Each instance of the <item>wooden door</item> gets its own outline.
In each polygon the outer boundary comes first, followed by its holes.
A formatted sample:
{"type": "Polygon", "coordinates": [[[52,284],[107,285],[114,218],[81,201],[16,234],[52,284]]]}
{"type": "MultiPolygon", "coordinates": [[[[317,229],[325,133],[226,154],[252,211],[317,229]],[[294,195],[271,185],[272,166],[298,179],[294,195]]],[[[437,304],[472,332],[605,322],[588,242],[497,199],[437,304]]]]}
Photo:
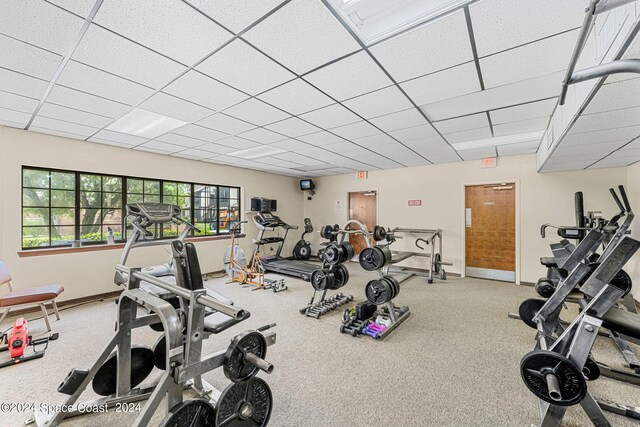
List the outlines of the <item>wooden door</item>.
{"type": "Polygon", "coordinates": [[[515,282],[515,226],[516,222],[515,203],[515,183],[489,185],[469,186],[465,187],[465,243],[466,273],[468,276],[515,282]]]}
{"type": "MultiPolygon", "coordinates": [[[[377,194],[373,191],[369,191],[365,192],[349,192],[349,219],[354,219],[363,223],[371,231],[376,224],[377,220],[377,194]]],[[[349,241],[354,247],[356,255],[368,246],[363,235],[349,235],[349,241]]]]}

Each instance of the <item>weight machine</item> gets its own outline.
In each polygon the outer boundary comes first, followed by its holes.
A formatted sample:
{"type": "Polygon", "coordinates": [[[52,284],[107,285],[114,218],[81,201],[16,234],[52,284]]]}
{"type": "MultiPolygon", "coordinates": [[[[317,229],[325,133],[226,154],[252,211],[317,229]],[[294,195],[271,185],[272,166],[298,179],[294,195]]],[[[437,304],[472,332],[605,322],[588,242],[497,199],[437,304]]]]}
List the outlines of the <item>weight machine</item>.
{"type": "Polygon", "coordinates": [[[250,316],[248,312],[208,296],[203,284],[198,258],[193,244],[176,241],[171,243],[175,269],[175,283],[123,265],[117,265],[115,270],[127,278],[126,287],[119,298],[116,333],[89,370],[73,369],[57,389],[68,396],[56,412],[37,411],[28,422],[35,422],[37,426],[58,426],[64,419],[90,412],[91,408],[109,407],[148,399],[132,426],[147,426],[165,398],[167,403],[161,427],[203,425],[211,426],[251,424],[261,426],[267,425],[272,407],[271,393],[265,381],[255,377],[259,370],[271,373],[274,366],[264,360],[267,346],[276,343],[276,334],[271,332],[263,333],[270,325],[255,331],[246,331],[235,337],[227,349],[202,357],[202,343],[213,333],[220,332],[206,327],[205,319],[210,309],[234,319],[245,319],[250,316]],[[147,347],[132,345],[132,330],[139,328],[156,324],[163,333],[153,351],[147,347]],[[225,374],[233,383],[221,392],[202,379],[202,374],[223,366],[225,374]],[[144,281],[176,296],[179,301],[179,308],[175,308],[171,303],[142,289],[144,281]],[[151,387],[136,388],[149,374],[154,366],[164,370],[160,380],[151,387]],[[105,397],[85,403],[76,403],[90,382],[95,392],[105,397]],[[183,394],[186,388],[193,390],[200,398],[185,401],[183,394]]]}

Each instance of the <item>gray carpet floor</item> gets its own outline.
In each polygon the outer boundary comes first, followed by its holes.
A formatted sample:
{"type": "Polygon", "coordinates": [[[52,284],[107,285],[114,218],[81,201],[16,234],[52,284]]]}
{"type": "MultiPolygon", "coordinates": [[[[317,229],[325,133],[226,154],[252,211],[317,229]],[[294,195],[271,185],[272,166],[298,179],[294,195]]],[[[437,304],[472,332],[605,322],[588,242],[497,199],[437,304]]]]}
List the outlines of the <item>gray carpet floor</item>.
{"type": "MultiPolygon", "coordinates": [[[[276,366],[272,375],[260,374],[270,385],[274,398],[271,426],[527,426],[538,422],[537,401],[520,380],[519,364],[523,355],[533,349],[535,332],[519,321],[507,318],[508,311],[516,311],[521,300],[535,296],[532,288],[485,280],[452,278],[429,285],[424,278],[414,278],[402,284],[397,303],[411,307],[412,316],[382,342],[366,337],[355,338],[339,333],[341,309],[317,319],[302,317],[297,311],[312,295],[310,284],[287,277],[289,289],[279,293],[224,283],[225,279],[209,279],[206,285],[234,300],[236,305],[251,310],[252,316],[242,324],[209,339],[204,346],[205,354],[226,348],[232,336],[243,330],[277,322],[277,344],[269,348],[267,359],[276,366]]],[[[113,333],[116,307],[112,299],[65,310],[60,321],[52,323],[61,339],[51,343],[44,358],[0,370],[0,402],[61,404],[65,396],[56,392],[57,386],[72,368],[89,368],[113,333]]],[[[594,397],[640,406],[640,388],[602,378],[588,385],[594,397]]],[[[129,426],[136,415],[112,412],[82,416],[63,422],[64,426],[129,426]]],[[[358,301],[364,299],[364,284],[373,275],[350,263],[351,281],[341,292],[353,294],[358,301]]],[[[599,360],[615,366],[622,364],[622,358],[608,338],[599,338],[593,352],[599,360]]],[[[569,407],[563,426],[591,425],[580,407],[569,407]]],[[[13,412],[0,414],[0,426],[20,426],[30,414],[13,412]]],[[[134,341],[152,346],[159,334],[145,327],[135,331],[134,341]]],[[[204,379],[220,389],[228,384],[220,369],[204,375],[204,379]]],[[[630,419],[607,413],[612,424],[618,426],[639,425],[630,419]]],[[[34,334],[44,329],[43,320],[34,320],[30,326],[34,334]]],[[[89,386],[83,397],[87,399],[96,398],[89,386]]],[[[155,369],[146,384],[158,377],[160,372],[155,369]]],[[[156,423],[163,417],[164,405],[154,419],[156,423]]]]}

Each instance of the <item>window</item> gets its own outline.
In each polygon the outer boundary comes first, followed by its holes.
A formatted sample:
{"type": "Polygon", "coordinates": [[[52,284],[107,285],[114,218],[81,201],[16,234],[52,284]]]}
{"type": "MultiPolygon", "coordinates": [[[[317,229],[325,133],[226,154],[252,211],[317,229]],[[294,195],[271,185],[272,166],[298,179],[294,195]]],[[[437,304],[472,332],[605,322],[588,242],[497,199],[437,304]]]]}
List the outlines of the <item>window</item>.
{"type": "MultiPolygon", "coordinates": [[[[74,241],[81,241],[84,245],[105,243],[110,232],[118,242],[123,240],[123,225],[126,204],[140,202],[159,202],[175,204],[182,208],[182,216],[201,230],[194,236],[205,236],[229,234],[230,230],[240,218],[240,188],[236,187],[211,185],[143,178],[27,167],[22,168],[22,249],[68,246],[74,241]]],[[[158,238],[173,238],[184,230],[184,225],[167,224],[160,230],[153,230],[158,238]]]]}

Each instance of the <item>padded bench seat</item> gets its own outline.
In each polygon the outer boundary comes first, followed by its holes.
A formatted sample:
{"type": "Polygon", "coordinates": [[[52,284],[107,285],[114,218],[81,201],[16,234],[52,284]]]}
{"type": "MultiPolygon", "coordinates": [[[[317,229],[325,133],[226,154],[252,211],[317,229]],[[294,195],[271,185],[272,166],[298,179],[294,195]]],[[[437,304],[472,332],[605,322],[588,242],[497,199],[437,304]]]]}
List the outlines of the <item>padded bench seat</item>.
{"type": "Polygon", "coordinates": [[[60,285],[50,285],[33,288],[12,291],[0,297],[0,307],[7,307],[24,304],[35,303],[52,300],[60,295],[64,291],[64,287],[60,285]]]}
{"type": "Polygon", "coordinates": [[[540,259],[540,263],[545,266],[548,267],[556,267],[558,266],[556,261],[554,257],[541,257],[540,259]]]}
{"type": "Polygon", "coordinates": [[[640,340],[640,315],[628,311],[624,309],[613,307],[607,311],[607,312],[603,317],[603,327],[618,333],[624,335],[640,340]]]}

